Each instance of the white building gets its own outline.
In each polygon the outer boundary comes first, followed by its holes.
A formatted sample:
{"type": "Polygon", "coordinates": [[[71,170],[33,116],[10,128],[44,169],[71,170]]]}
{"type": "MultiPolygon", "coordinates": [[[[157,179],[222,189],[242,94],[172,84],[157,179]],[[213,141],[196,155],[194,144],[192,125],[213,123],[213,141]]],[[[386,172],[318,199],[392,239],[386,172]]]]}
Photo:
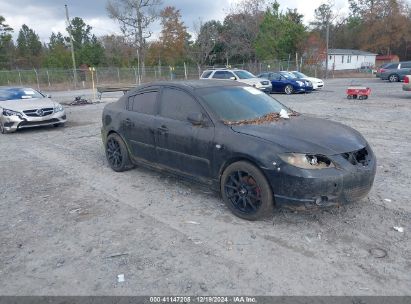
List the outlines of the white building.
{"type": "MultiPolygon", "coordinates": [[[[374,67],[376,62],[376,58],[377,54],[372,53],[358,50],[346,49],[329,49],[328,54],[328,70],[354,70],[359,69],[363,67],[374,67]]],[[[326,65],[324,61],[324,66],[326,65]]]]}

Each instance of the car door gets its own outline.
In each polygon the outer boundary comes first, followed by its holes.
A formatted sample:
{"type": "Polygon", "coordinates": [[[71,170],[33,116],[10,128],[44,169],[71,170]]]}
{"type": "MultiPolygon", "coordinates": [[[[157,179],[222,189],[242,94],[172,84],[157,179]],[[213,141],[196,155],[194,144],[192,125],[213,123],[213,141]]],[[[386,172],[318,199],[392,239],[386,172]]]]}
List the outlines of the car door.
{"type": "Polygon", "coordinates": [[[192,95],[185,91],[176,88],[168,87],[164,87],[161,93],[159,113],[155,120],[156,134],[156,150],[159,163],[163,165],[183,173],[188,174],[197,179],[208,179],[211,177],[210,172],[213,153],[214,125],[202,107],[192,95]],[[194,113],[202,113],[205,122],[201,125],[196,126],[187,120],[188,115],[194,113]]]}
{"type": "Polygon", "coordinates": [[[282,92],[284,89],[284,84],[281,80],[281,75],[278,73],[270,73],[269,76],[269,78],[272,84],[272,90],[276,92],[282,92]]]}
{"type": "Polygon", "coordinates": [[[130,147],[132,156],[138,159],[156,163],[156,161],[154,127],[154,116],[157,112],[157,106],[159,95],[159,88],[152,87],[138,93],[128,98],[128,102],[126,114],[122,122],[125,135],[129,147],[130,147]]]}
{"type": "Polygon", "coordinates": [[[403,80],[405,75],[410,75],[411,71],[411,62],[403,62],[401,64],[399,72],[400,80],[403,80]]]}

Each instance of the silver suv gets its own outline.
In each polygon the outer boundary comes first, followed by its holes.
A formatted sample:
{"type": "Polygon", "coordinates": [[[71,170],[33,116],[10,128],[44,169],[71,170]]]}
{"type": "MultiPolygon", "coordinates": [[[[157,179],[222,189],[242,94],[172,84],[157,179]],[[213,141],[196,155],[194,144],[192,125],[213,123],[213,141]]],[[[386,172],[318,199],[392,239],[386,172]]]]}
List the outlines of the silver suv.
{"type": "Polygon", "coordinates": [[[377,77],[379,77],[383,80],[388,80],[391,82],[397,82],[402,81],[404,80],[404,76],[411,74],[411,62],[409,61],[407,62],[399,62],[387,64],[380,67],[377,72],[377,77]]]}
{"type": "Polygon", "coordinates": [[[245,70],[233,69],[209,69],[204,71],[200,77],[200,79],[229,80],[233,80],[247,84],[256,88],[266,93],[271,93],[272,89],[272,85],[270,81],[266,79],[256,77],[256,76],[249,72],[245,70]]]}

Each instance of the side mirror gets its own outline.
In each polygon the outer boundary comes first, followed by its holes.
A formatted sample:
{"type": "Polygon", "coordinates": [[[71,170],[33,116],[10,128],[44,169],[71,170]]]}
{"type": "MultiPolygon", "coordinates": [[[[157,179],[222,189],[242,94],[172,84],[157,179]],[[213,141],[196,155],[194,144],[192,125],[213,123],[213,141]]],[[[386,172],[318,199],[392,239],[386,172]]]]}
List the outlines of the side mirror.
{"type": "Polygon", "coordinates": [[[201,113],[190,113],[187,118],[188,121],[193,125],[198,126],[202,125],[205,121],[205,118],[203,114],[201,113]]]}
{"type": "Polygon", "coordinates": [[[237,80],[237,78],[233,76],[228,79],[232,80],[237,80]]]}

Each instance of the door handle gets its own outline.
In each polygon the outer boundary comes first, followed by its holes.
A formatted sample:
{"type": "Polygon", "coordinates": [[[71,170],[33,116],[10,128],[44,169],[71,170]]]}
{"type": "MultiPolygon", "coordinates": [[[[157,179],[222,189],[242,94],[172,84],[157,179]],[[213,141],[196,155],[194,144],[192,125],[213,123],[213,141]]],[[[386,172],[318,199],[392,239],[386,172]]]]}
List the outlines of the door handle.
{"type": "Polygon", "coordinates": [[[159,133],[167,133],[168,132],[168,128],[167,127],[163,125],[164,126],[159,127],[158,129],[159,133]]]}
{"type": "Polygon", "coordinates": [[[125,126],[129,127],[133,127],[134,125],[134,124],[131,120],[127,118],[124,122],[125,122],[125,126]]]}

